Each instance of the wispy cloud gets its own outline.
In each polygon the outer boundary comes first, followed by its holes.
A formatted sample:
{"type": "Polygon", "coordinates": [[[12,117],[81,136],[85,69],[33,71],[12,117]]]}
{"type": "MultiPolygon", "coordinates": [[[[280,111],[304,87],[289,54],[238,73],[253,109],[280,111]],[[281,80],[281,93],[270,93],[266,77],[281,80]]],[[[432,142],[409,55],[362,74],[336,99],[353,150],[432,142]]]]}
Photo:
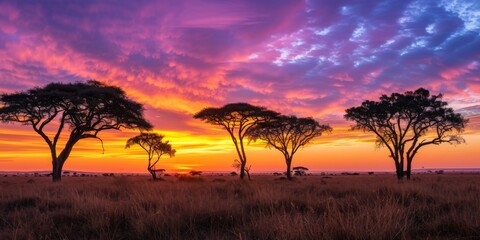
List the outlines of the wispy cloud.
{"type": "Polygon", "coordinates": [[[207,106],[219,106],[229,102],[243,101],[265,106],[284,113],[315,117],[323,122],[342,127],[349,126],[343,119],[344,109],[355,105],[366,99],[375,99],[382,93],[401,92],[425,86],[435,93],[442,92],[455,109],[478,105],[480,93],[480,4],[474,1],[463,0],[451,1],[388,0],[376,1],[303,1],[287,0],[255,1],[172,1],[142,1],[91,1],[50,3],[43,1],[0,2],[0,92],[13,92],[52,82],[70,82],[94,78],[123,87],[130,96],[146,105],[148,118],[161,130],[215,135],[210,127],[191,118],[192,114],[207,106]]]}

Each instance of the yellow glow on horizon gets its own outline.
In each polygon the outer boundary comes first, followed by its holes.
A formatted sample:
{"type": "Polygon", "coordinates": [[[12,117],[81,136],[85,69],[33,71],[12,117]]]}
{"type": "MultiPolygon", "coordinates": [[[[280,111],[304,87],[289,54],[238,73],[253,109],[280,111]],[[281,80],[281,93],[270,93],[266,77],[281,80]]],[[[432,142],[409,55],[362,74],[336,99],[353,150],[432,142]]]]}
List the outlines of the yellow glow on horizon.
{"type": "MultiPolygon", "coordinates": [[[[393,163],[386,148],[377,148],[374,143],[375,139],[374,134],[357,131],[351,131],[345,126],[332,126],[335,130],[316,139],[310,144],[299,150],[294,157],[293,166],[305,166],[314,171],[351,170],[363,171],[374,170],[393,170],[393,163]]],[[[177,151],[175,157],[162,156],[156,168],[163,168],[170,172],[188,172],[192,170],[211,171],[233,171],[232,162],[238,158],[232,141],[226,132],[221,129],[213,127],[203,123],[210,133],[202,134],[186,131],[167,131],[155,130],[158,134],[163,134],[177,151]]],[[[127,139],[140,133],[129,130],[127,131],[111,131],[103,132],[99,135],[104,141],[105,152],[102,153],[101,143],[96,139],[87,139],[78,141],[65,165],[64,170],[111,172],[133,172],[146,173],[147,157],[143,149],[137,146],[125,149],[127,139]]],[[[50,153],[46,144],[29,126],[8,125],[2,124],[0,128],[0,169],[7,171],[18,170],[22,171],[43,170],[51,169],[50,153]]],[[[455,146],[447,144],[424,147],[414,161],[414,168],[455,167],[479,167],[478,157],[480,142],[480,135],[476,134],[477,130],[468,129],[464,135],[467,143],[455,146]]],[[[285,164],[283,156],[277,150],[266,147],[264,142],[253,142],[245,146],[248,159],[248,165],[252,165],[252,172],[273,171],[283,171],[285,164]]]]}

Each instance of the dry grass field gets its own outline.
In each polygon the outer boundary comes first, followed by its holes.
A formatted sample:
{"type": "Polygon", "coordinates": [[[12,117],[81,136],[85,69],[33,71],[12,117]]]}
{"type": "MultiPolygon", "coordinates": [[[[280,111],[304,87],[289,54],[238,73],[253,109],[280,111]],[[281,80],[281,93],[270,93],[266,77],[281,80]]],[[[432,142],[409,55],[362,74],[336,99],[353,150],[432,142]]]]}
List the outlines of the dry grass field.
{"type": "Polygon", "coordinates": [[[235,177],[163,177],[164,181],[151,182],[148,177],[65,177],[61,183],[54,184],[48,177],[1,177],[0,182],[0,239],[7,239],[480,239],[480,174],[461,174],[429,175],[415,175],[415,181],[398,183],[393,175],[351,176],[316,176],[298,177],[293,182],[282,180],[272,176],[255,176],[253,180],[241,182],[235,177]]]}

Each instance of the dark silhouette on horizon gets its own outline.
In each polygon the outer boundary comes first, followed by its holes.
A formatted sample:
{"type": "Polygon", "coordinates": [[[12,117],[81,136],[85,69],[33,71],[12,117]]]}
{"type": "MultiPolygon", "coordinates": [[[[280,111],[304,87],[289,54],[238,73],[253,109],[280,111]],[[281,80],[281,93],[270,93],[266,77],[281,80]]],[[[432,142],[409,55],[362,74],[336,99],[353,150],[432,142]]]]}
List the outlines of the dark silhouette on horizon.
{"type": "Polygon", "coordinates": [[[0,109],[0,119],[5,122],[18,122],[24,125],[30,125],[36,133],[42,137],[49,147],[52,160],[52,178],[54,182],[61,181],[62,169],[75,144],[82,139],[92,138],[100,140],[103,148],[103,142],[98,133],[109,129],[119,130],[123,128],[148,130],[153,127],[143,116],[144,109],[141,104],[129,99],[121,88],[107,85],[95,80],[85,82],[69,83],[51,83],[42,88],[38,87],[25,91],[9,94],[0,94],[0,101],[3,105],[0,109]],[[64,131],[68,131],[68,138],[63,149],[57,150],[57,144],[64,131]],[[48,136],[45,127],[54,127],[53,121],[58,121],[58,126],[53,136],[48,136]]]}
{"type": "Polygon", "coordinates": [[[412,161],[421,148],[428,145],[438,145],[442,143],[459,144],[466,142],[459,134],[464,130],[468,121],[461,114],[455,113],[453,109],[447,107],[448,103],[441,100],[444,95],[430,95],[429,91],[423,88],[420,88],[415,91],[408,91],[403,94],[399,93],[393,93],[389,96],[385,95],[381,96],[378,102],[366,100],[359,106],[346,109],[345,118],[356,122],[352,128],[374,133],[377,137],[377,147],[386,146],[390,153],[390,157],[394,160],[397,177],[400,181],[406,174],[407,180],[411,178],[412,161]],[[406,163],[406,172],[404,170],[406,163]]]}
{"type": "Polygon", "coordinates": [[[304,176],[308,175],[307,172],[309,169],[305,167],[301,166],[295,166],[297,167],[293,167],[292,170],[294,171],[294,175],[297,176],[304,176]]]}
{"type": "Polygon", "coordinates": [[[188,173],[192,176],[201,176],[203,172],[201,171],[192,170],[188,173]]]}
{"type": "Polygon", "coordinates": [[[163,142],[164,136],[156,133],[142,133],[138,135],[127,140],[125,148],[129,148],[134,145],[138,145],[147,152],[148,156],[148,162],[147,171],[151,174],[153,181],[157,180],[157,173],[163,173],[166,169],[156,169],[156,165],[160,159],[162,155],[168,155],[172,158],[175,154],[177,150],[173,149],[169,141],[163,142]]]}
{"type": "MultiPolygon", "coordinates": [[[[232,167],[236,169],[237,171],[241,171],[242,162],[237,159],[234,159],[234,161],[232,165],[232,167]]],[[[252,165],[248,165],[250,166],[244,166],[244,170],[249,180],[251,180],[250,170],[251,170],[252,165]]]]}
{"type": "Polygon", "coordinates": [[[255,106],[245,103],[231,103],[219,108],[206,108],[195,114],[193,118],[202,120],[213,125],[222,126],[229,134],[233,142],[241,164],[240,169],[240,179],[244,179],[245,173],[245,167],[247,162],[247,158],[244,146],[244,139],[248,131],[253,127],[259,123],[267,121],[271,118],[279,115],[278,113],[269,110],[263,107],[255,106]]]}
{"type": "Polygon", "coordinates": [[[295,116],[288,116],[280,115],[258,124],[249,130],[247,134],[250,139],[251,140],[255,141],[259,139],[266,142],[267,146],[272,147],[280,151],[284,155],[286,166],[286,176],[288,180],[292,180],[291,170],[291,166],[294,154],[302,147],[309,143],[313,139],[320,136],[325,132],[331,132],[332,128],[327,125],[320,125],[317,121],[312,118],[298,118],[295,116]]]}
{"type": "MultiPolygon", "coordinates": [[[[75,144],[82,139],[94,138],[100,140],[103,150],[103,141],[98,135],[101,131],[128,129],[150,130],[154,127],[144,118],[144,108],[141,104],[129,99],[121,88],[107,85],[95,80],[85,82],[69,83],[51,83],[43,87],[37,87],[21,92],[0,95],[0,120],[4,122],[15,122],[32,126],[33,130],[42,137],[49,147],[52,161],[52,178],[54,182],[61,181],[63,167],[75,144]],[[56,148],[61,136],[68,137],[62,150],[56,148]],[[47,128],[54,131],[52,136],[47,135],[47,128]]],[[[394,160],[397,178],[401,181],[405,176],[409,180],[411,176],[412,162],[420,149],[428,145],[438,145],[443,143],[460,144],[466,141],[460,136],[469,121],[449,107],[448,103],[442,100],[443,94],[433,95],[423,87],[416,90],[380,96],[379,101],[365,100],[360,106],[346,109],[345,119],[356,122],[351,128],[375,133],[377,139],[376,143],[378,147],[386,147],[390,153],[390,157],[394,160]]],[[[322,125],[312,118],[299,118],[295,116],[286,116],[266,108],[245,103],[231,103],[218,108],[206,108],[196,113],[193,117],[224,128],[232,139],[239,159],[235,159],[233,166],[239,170],[240,179],[244,180],[245,174],[250,179],[251,165],[247,166],[247,158],[245,150],[245,137],[250,141],[263,140],[268,146],[279,150],[285,158],[287,179],[292,180],[291,166],[294,154],[302,147],[311,142],[315,138],[333,130],[328,124],[322,125]]],[[[162,155],[173,157],[176,151],[168,141],[163,142],[164,136],[156,133],[142,133],[127,140],[125,149],[137,144],[148,153],[148,164],[147,169],[152,176],[153,180],[157,180],[157,174],[166,170],[155,168],[162,155]]],[[[302,167],[294,167],[295,173],[301,175],[309,169],[302,167]]]]}

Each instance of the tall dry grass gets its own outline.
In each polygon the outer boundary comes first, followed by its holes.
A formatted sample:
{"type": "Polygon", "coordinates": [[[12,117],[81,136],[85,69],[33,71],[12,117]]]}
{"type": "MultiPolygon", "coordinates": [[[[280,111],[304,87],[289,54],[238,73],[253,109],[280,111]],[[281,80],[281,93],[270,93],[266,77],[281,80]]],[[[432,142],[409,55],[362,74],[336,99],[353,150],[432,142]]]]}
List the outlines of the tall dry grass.
{"type": "Polygon", "coordinates": [[[1,179],[0,204],[0,239],[7,239],[480,239],[480,175],[420,175],[412,182],[398,183],[393,175],[353,176],[335,176],[328,178],[317,176],[301,177],[292,182],[265,176],[256,176],[253,181],[241,182],[233,177],[222,177],[182,178],[166,177],[164,181],[153,182],[144,177],[67,177],[58,184],[51,183],[49,178],[5,177],[1,179]]]}

